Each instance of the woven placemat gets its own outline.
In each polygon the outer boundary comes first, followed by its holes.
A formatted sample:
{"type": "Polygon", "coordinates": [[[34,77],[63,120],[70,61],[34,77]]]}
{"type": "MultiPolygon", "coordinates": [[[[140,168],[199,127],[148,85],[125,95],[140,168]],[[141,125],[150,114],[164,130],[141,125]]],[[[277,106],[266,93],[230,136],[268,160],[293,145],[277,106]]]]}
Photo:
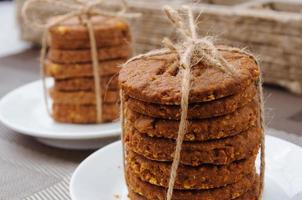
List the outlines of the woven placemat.
{"type": "MultiPolygon", "coordinates": [[[[37,142],[34,138],[24,136],[16,133],[0,124],[0,144],[1,148],[0,155],[0,172],[1,176],[0,181],[0,200],[17,200],[21,199],[44,200],[66,200],[70,199],[69,190],[69,182],[72,174],[76,168],[86,157],[90,155],[93,151],[79,151],[65,150],[49,147],[37,142]]],[[[107,140],[100,147],[107,145],[107,140]]]]}

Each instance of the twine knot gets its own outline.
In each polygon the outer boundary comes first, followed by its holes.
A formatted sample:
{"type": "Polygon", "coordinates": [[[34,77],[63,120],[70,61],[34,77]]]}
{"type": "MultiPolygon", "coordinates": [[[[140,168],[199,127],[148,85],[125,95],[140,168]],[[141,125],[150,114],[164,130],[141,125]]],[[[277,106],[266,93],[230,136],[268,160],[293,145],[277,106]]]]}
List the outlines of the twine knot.
{"type": "Polygon", "coordinates": [[[194,20],[193,14],[191,8],[187,6],[182,6],[183,10],[187,12],[188,22],[187,24],[177,11],[168,6],[164,6],[164,10],[167,16],[180,34],[180,36],[183,41],[175,45],[171,41],[170,39],[166,38],[163,41],[164,46],[172,51],[176,51],[179,56],[180,54],[180,65],[182,68],[194,66],[202,61],[206,65],[213,66],[224,72],[234,76],[236,72],[234,71],[232,66],[226,61],[218,51],[209,37],[198,38],[196,27],[194,20]]]}

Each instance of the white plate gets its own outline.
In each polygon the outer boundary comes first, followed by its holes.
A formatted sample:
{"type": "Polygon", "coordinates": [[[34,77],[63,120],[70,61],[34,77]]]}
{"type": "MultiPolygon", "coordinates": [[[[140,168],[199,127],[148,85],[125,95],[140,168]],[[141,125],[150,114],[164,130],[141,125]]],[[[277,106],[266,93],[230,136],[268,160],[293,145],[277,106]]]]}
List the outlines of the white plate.
{"type": "MultiPolygon", "coordinates": [[[[70,187],[70,193],[73,200],[127,200],[127,189],[124,180],[122,165],[122,157],[121,142],[116,142],[101,149],[94,153],[81,163],[74,173],[71,180],[70,187]]],[[[295,145],[280,139],[271,136],[267,136],[266,145],[266,163],[267,167],[264,197],[264,200],[302,200],[302,149],[295,145]]]]}
{"type": "MultiPolygon", "coordinates": [[[[43,99],[42,82],[40,81],[36,81],[20,87],[12,91],[2,98],[0,102],[0,121],[8,127],[20,133],[35,137],[40,141],[49,145],[65,148],[87,149],[98,148],[103,141],[99,139],[116,136],[119,136],[120,132],[120,123],[118,122],[93,125],[83,125],[56,123],[47,113],[43,99]]],[[[48,86],[52,82],[48,81],[48,86]]]]}

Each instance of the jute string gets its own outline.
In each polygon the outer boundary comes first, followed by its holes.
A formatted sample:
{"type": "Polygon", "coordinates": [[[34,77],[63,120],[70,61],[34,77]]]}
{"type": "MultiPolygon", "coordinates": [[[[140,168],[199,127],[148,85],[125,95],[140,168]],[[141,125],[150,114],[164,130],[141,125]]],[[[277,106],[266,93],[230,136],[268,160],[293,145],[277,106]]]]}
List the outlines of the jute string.
{"type": "Polygon", "coordinates": [[[84,24],[87,28],[89,35],[90,46],[94,81],[95,90],[96,106],[96,120],[98,123],[102,122],[102,92],[100,84],[101,80],[99,64],[98,53],[95,35],[93,28],[93,24],[90,17],[100,15],[100,16],[117,17],[125,17],[130,18],[139,16],[139,13],[126,13],[127,9],[127,4],[126,0],[121,0],[121,7],[119,11],[115,12],[108,11],[102,10],[98,8],[105,0],[86,1],[78,0],[73,0],[66,2],[59,0],[29,0],[25,2],[22,11],[22,16],[25,22],[30,24],[38,28],[42,28],[43,30],[40,59],[40,69],[43,86],[44,101],[45,101],[47,111],[51,116],[52,114],[49,108],[49,104],[47,91],[46,78],[44,67],[44,62],[46,57],[47,51],[47,42],[49,29],[54,26],[59,25],[64,22],[74,17],[79,17],[80,22],[84,24]],[[46,20],[46,22],[42,23],[40,21],[41,13],[34,9],[32,9],[36,7],[52,12],[49,17],[54,17],[58,16],[58,18],[50,20],[46,20]],[[53,6],[58,6],[65,9],[65,14],[58,15],[57,13],[53,11],[53,6]]]}
{"type": "MultiPolygon", "coordinates": [[[[139,55],[128,60],[125,64],[138,59],[146,59],[151,56],[163,55],[173,52],[177,53],[179,60],[179,68],[182,72],[181,89],[181,114],[173,161],[170,173],[170,176],[166,200],[172,200],[174,186],[177,174],[177,170],[180,162],[180,158],[183,140],[187,129],[187,117],[189,102],[189,98],[191,83],[191,68],[195,65],[201,62],[206,66],[215,67],[236,79],[237,73],[234,69],[222,56],[219,52],[219,50],[224,50],[246,54],[252,58],[257,62],[253,56],[242,50],[236,48],[224,47],[216,48],[209,37],[198,38],[192,10],[188,7],[184,5],[183,9],[187,14],[188,21],[187,24],[177,11],[165,5],[164,10],[168,18],[175,27],[180,35],[181,42],[177,44],[173,44],[169,39],[165,38],[163,41],[165,48],[159,50],[155,50],[148,53],[139,55]]],[[[260,75],[260,79],[258,82],[258,100],[260,105],[259,114],[259,122],[262,130],[261,139],[261,164],[260,177],[261,187],[259,197],[259,199],[262,199],[264,181],[265,163],[265,156],[264,152],[265,146],[264,139],[264,124],[263,109],[262,79],[260,75]]]]}

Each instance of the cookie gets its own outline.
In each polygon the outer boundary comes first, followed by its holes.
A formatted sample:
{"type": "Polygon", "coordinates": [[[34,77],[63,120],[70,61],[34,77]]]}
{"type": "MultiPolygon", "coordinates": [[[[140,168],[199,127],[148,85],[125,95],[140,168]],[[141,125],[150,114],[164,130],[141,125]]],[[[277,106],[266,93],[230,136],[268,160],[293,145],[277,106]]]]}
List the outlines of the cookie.
{"type": "MultiPolygon", "coordinates": [[[[83,77],[85,78],[79,78],[59,79],[55,79],[54,86],[54,87],[56,90],[65,91],[82,91],[80,90],[89,91],[94,91],[95,89],[95,83],[93,78],[89,78],[83,77]]],[[[106,90],[118,90],[117,76],[107,76],[105,77],[101,77],[100,79],[101,89],[106,90]]]]}
{"type": "MultiPolygon", "coordinates": [[[[240,161],[230,163],[229,165],[216,166],[206,165],[198,167],[194,167],[182,165],[178,166],[177,175],[174,188],[177,189],[208,189],[220,187],[240,181],[243,177],[254,172],[255,168],[255,162],[256,156],[251,157],[240,161]]],[[[138,177],[142,180],[150,183],[154,185],[161,186],[167,188],[170,176],[171,162],[160,162],[149,160],[133,152],[129,151],[126,158],[127,162],[127,167],[138,177]]]]}
{"type": "MultiPolygon", "coordinates": [[[[103,44],[98,42],[104,40],[103,46],[113,46],[116,44],[121,43],[114,40],[130,40],[129,26],[128,26],[127,22],[119,18],[114,17],[102,16],[92,16],[90,19],[93,25],[93,29],[95,36],[97,40],[97,44],[103,44]]],[[[73,17],[63,22],[59,25],[49,28],[49,35],[51,39],[50,44],[51,46],[60,48],[61,44],[62,45],[67,47],[65,41],[86,41],[86,43],[89,43],[89,33],[86,25],[81,22],[79,17],[73,17]],[[55,41],[59,41],[60,43],[54,44],[55,41]]],[[[81,48],[87,48],[89,44],[83,44],[86,46],[81,46],[81,48]]],[[[61,16],[54,17],[50,20],[57,20],[55,19],[61,16]]]]}
{"type": "MultiPolygon", "coordinates": [[[[256,87],[253,83],[244,91],[240,93],[224,98],[219,99],[212,101],[200,103],[192,104],[189,105],[188,113],[187,118],[190,119],[200,119],[214,117],[223,115],[234,112],[237,109],[251,102],[254,98],[256,94],[256,87]]],[[[180,119],[181,111],[180,106],[176,105],[166,105],[151,103],[147,103],[130,97],[130,98],[125,97],[126,106],[132,110],[136,112],[157,118],[172,119],[180,119]]]]}
{"type": "MultiPolygon", "coordinates": [[[[143,101],[153,103],[179,105],[181,98],[181,84],[182,74],[178,67],[179,63],[177,55],[174,53],[169,53],[159,56],[152,56],[135,60],[130,62],[123,67],[119,76],[119,80],[121,87],[126,94],[133,98],[143,101]]],[[[229,50],[219,50],[222,55],[233,67],[236,74],[232,76],[228,73],[225,73],[213,66],[206,66],[201,62],[191,68],[192,78],[189,99],[189,103],[194,103],[199,102],[210,101],[235,94],[244,91],[249,85],[257,80],[259,76],[259,68],[255,60],[246,54],[233,52],[229,50]]]]}
{"type": "Polygon", "coordinates": [[[234,200],[259,200],[260,186],[260,178],[257,174],[256,177],[256,179],[253,185],[246,193],[239,197],[234,200]]]}
{"type": "MultiPolygon", "coordinates": [[[[83,124],[96,123],[96,106],[94,105],[81,105],[59,104],[53,104],[53,106],[52,115],[55,121],[65,123],[76,123],[83,124]]],[[[103,104],[103,122],[108,122],[113,121],[118,119],[119,115],[119,108],[118,104],[103,104]]]]}
{"type": "MultiPolygon", "coordinates": [[[[224,138],[235,135],[241,132],[246,130],[251,127],[256,125],[258,104],[254,100],[252,102],[243,107],[239,108],[234,112],[223,116],[198,120],[189,120],[188,123],[187,132],[184,137],[184,141],[201,141],[224,138]]],[[[175,120],[170,120],[155,118],[140,114],[129,109],[125,113],[125,117],[139,132],[144,133],[151,137],[161,137],[165,138],[176,139],[178,131],[179,125],[179,121],[175,120]]]]}
{"type": "MultiPolygon", "coordinates": [[[[81,77],[93,77],[93,67],[91,63],[73,64],[64,64],[54,63],[48,59],[44,61],[44,69],[46,76],[50,76],[55,78],[56,79],[78,78],[81,77]]],[[[99,62],[99,72],[100,76],[106,76],[117,75],[121,68],[120,65],[126,61],[126,59],[117,59],[115,60],[111,60],[99,62]]]]}
{"type": "MultiPolygon", "coordinates": [[[[187,165],[197,166],[203,164],[207,164],[224,165],[229,164],[232,162],[250,157],[257,153],[260,142],[260,138],[261,132],[259,128],[253,127],[246,131],[231,137],[203,142],[184,142],[182,145],[180,163],[187,165]]],[[[151,160],[164,161],[172,161],[176,145],[175,140],[148,137],[134,129],[127,124],[124,130],[126,148],[151,160]]]]}
{"type": "MultiPolygon", "coordinates": [[[[89,49],[90,47],[90,41],[88,40],[67,40],[55,39],[50,37],[48,40],[48,46],[53,49],[70,50],[89,49]]],[[[112,46],[117,46],[126,45],[130,43],[131,43],[130,38],[130,34],[129,34],[125,32],[125,35],[121,35],[121,37],[115,37],[101,38],[96,38],[96,42],[97,48],[107,47],[112,46]]]]}
{"type": "MultiPolygon", "coordinates": [[[[238,197],[233,200],[258,200],[259,192],[259,178],[257,177],[255,182],[250,190],[249,190],[241,196],[238,197]]],[[[152,199],[148,199],[135,192],[129,189],[128,196],[130,199],[131,200],[154,200],[152,199]]],[[[217,198],[217,200],[220,200],[220,198],[217,198]]],[[[182,199],[185,200],[187,199],[182,199]]],[[[198,200],[197,198],[196,200],[198,200]]],[[[203,200],[202,198],[201,200],[203,200]]]]}
{"type": "MultiPolygon", "coordinates": [[[[87,49],[81,50],[64,50],[54,49],[50,48],[48,52],[47,58],[53,62],[65,64],[75,64],[79,63],[92,62],[91,50],[85,50],[87,49]]],[[[131,55],[131,49],[130,45],[120,45],[122,46],[107,47],[99,48],[98,51],[98,57],[99,61],[127,58],[131,55]]]]}
{"type": "MultiPolygon", "coordinates": [[[[252,188],[256,178],[255,172],[251,174],[246,176],[239,181],[233,184],[227,185],[223,187],[213,189],[203,190],[180,190],[174,189],[172,200],[202,200],[206,199],[211,200],[230,200],[235,199],[243,195],[252,188]]],[[[129,188],[134,192],[141,195],[147,199],[154,200],[165,200],[166,194],[167,189],[162,187],[153,185],[149,183],[143,181],[136,176],[133,172],[128,169],[126,172],[126,181],[129,188]]]]}
{"type": "MultiPolygon", "coordinates": [[[[95,92],[91,91],[84,91],[68,92],[64,92],[51,88],[50,90],[49,88],[49,93],[52,99],[55,104],[62,104],[83,105],[95,105],[96,103],[96,97],[95,92]]],[[[119,99],[119,91],[117,90],[104,90],[102,93],[102,99],[104,103],[118,103],[119,99]]]]}

